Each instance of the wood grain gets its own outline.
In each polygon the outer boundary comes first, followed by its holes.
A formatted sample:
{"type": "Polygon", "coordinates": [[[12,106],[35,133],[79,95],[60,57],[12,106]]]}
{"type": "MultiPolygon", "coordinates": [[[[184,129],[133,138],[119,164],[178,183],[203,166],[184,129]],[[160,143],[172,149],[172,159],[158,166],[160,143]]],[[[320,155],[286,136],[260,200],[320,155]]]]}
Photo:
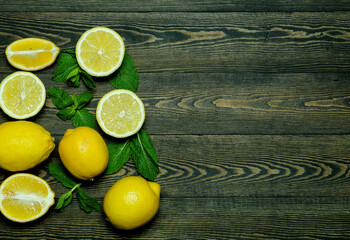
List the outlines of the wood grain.
{"type": "Polygon", "coordinates": [[[171,198],[161,199],[160,210],[152,222],[137,230],[126,232],[115,230],[105,219],[103,212],[86,214],[79,209],[77,201],[75,201],[62,213],[52,210],[39,221],[27,224],[21,227],[7,220],[0,216],[0,234],[3,239],[109,239],[282,239],[291,237],[301,239],[346,238],[350,237],[348,211],[343,211],[350,208],[350,201],[346,198],[250,198],[171,198]],[[20,231],[24,227],[27,231],[20,231]],[[322,214],[314,214],[318,211],[322,214]]]}
{"type": "Polygon", "coordinates": [[[204,1],[195,0],[191,1],[181,0],[161,0],[145,1],[139,0],[121,1],[105,0],[102,5],[101,2],[96,0],[91,0],[85,1],[81,0],[71,1],[66,0],[58,1],[31,0],[27,1],[23,0],[12,1],[0,0],[1,7],[0,11],[12,12],[16,12],[20,9],[27,12],[33,11],[38,12],[46,12],[44,11],[57,12],[65,11],[82,12],[90,11],[97,12],[179,12],[243,12],[269,12],[284,11],[282,12],[293,11],[311,12],[318,11],[322,12],[329,11],[346,11],[350,10],[349,1],[347,0],[330,1],[326,0],[308,0],[286,1],[282,0],[244,1],[237,0],[223,1],[208,0],[204,1]]]}
{"type": "MultiPolygon", "coordinates": [[[[203,1],[168,0],[140,1],[98,1],[94,0],[60,1],[10,1],[0,0],[0,80],[16,70],[9,65],[5,57],[6,46],[16,39],[27,37],[40,37],[53,41],[63,50],[72,49],[83,32],[94,26],[106,26],[118,31],[124,38],[127,51],[135,62],[140,76],[140,84],[137,93],[146,105],[146,121],[144,127],[149,133],[159,157],[160,172],[156,180],[162,186],[160,210],[152,222],[139,229],[129,232],[116,231],[106,220],[103,212],[86,214],[80,209],[76,198],[63,212],[56,212],[53,208],[42,218],[31,223],[19,225],[8,220],[0,214],[0,239],[262,239],[350,239],[350,168],[350,74],[350,0],[333,1],[323,0],[203,1]]],[[[56,115],[57,110],[48,97],[44,109],[35,117],[28,120],[41,124],[55,137],[56,148],[47,160],[29,172],[46,179],[58,197],[68,191],[48,173],[48,163],[60,162],[57,146],[66,129],[74,127],[70,121],[61,121],[56,115]]],[[[83,189],[102,204],[105,191],[122,177],[139,174],[131,159],[117,174],[100,176],[93,182],[84,182],[83,189]]],[[[52,82],[51,78],[57,64],[36,73],[48,88],[52,86],[61,87],[73,95],[88,90],[85,86],[70,89],[63,83],[52,82]]],[[[87,109],[94,114],[99,99],[107,92],[113,89],[106,78],[96,80],[97,88],[93,90],[94,96],[87,109]]],[[[0,111],[0,123],[13,120],[0,111]]],[[[12,173],[0,170],[0,182],[12,173]]],[[[107,142],[113,140],[97,128],[107,142]]]]}
{"type": "MultiPolygon", "coordinates": [[[[138,94],[146,106],[146,121],[144,127],[152,134],[292,134],[350,134],[350,94],[349,75],[345,73],[332,74],[256,74],[252,73],[208,74],[183,73],[179,74],[165,73],[141,73],[138,94]]],[[[44,108],[33,120],[49,129],[55,135],[61,135],[68,128],[73,127],[70,121],[63,122],[55,115],[58,110],[48,98],[44,108]]],[[[106,93],[114,89],[107,79],[96,80],[97,88],[93,92],[95,96],[87,108],[94,114],[99,99],[106,93]]],[[[47,89],[52,86],[65,88],[70,94],[78,94],[87,90],[83,85],[79,88],[68,88],[65,83],[57,83],[51,80],[52,75],[44,72],[36,73],[45,84],[47,89]]],[[[11,120],[1,111],[0,122],[11,120]]],[[[5,78],[8,74],[0,74],[0,79],[5,78]]]]}
{"type": "MultiPolygon", "coordinates": [[[[0,47],[0,52],[4,51],[7,45],[18,38],[29,37],[40,37],[50,39],[63,49],[73,49],[78,39],[85,30],[97,25],[101,25],[113,28],[121,34],[125,39],[127,50],[135,61],[140,72],[215,72],[268,72],[272,73],[329,72],[347,72],[350,66],[350,49],[349,38],[350,26],[347,12],[287,13],[248,13],[240,12],[218,13],[154,13],[150,14],[140,13],[52,13],[10,13],[2,12],[0,16],[0,29],[2,41],[0,47]]],[[[4,57],[0,61],[0,72],[11,72],[12,70],[4,57]]]]}

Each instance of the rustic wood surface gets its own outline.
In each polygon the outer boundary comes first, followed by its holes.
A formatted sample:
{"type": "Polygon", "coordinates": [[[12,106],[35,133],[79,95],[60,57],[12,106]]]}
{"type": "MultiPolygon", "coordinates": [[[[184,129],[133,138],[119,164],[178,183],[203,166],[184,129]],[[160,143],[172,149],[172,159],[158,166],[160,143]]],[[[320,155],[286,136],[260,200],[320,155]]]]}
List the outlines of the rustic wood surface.
{"type": "MultiPolygon", "coordinates": [[[[51,209],[42,219],[26,224],[16,224],[0,215],[0,239],[298,239],[350,239],[350,0],[331,1],[327,0],[203,1],[168,0],[140,1],[98,1],[94,0],[60,1],[11,1],[0,0],[0,80],[15,71],[8,63],[5,56],[6,46],[16,39],[27,37],[40,37],[54,41],[62,50],[73,49],[82,32],[94,26],[107,26],[119,32],[125,40],[126,50],[136,63],[140,77],[138,94],[145,104],[147,117],[144,127],[149,133],[159,156],[160,172],[156,180],[162,186],[160,210],[152,222],[137,230],[126,232],[116,230],[107,222],[102,211],[87,214],[80,209],[76,198],[62,213],[51,209]]],[[[57,110],[48,97],[44,108],[38,115],[30,120],[40,124],[52,133],[57,145],[66,129],[74,127],[70,121],[61,121],[56,115],[57,110]]],[[[131,160],[117,174],[100,176],[94,183],[85,184],[83,189],[102,203],[104,194],[113,183],[122,177],[138,174],[131,160]]],[[[58,197],[68,190],[48,174],[48,163],[60,161],[57,147],[46,162],[29,171],[48,181],[58,197]]],[[[48,88],[52,86],[61,87],[72,93],[84,92],[86,87],[70,88],[63,83],[52,82],[51,78],[57,63],[36,73],[48,88]]],[[[98,99],[113,88],[105,78],[97,81],[93,99],[87,107],[94,114],[98,99]]],[[[0,123],[13,120],[0,111],[0,123]]],[[[0,171],[0,181],[12,173],[0,171]]],[[[110,138],[104,136],[107,143],[110,138]]]]}

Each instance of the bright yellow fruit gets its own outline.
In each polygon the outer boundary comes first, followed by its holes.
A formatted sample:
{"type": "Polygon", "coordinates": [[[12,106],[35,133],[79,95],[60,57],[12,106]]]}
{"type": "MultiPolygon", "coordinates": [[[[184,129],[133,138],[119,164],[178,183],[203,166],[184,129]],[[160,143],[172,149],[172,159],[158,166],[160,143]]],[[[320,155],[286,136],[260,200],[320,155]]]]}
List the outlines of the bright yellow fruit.
{"type": "Polygon", "coordinates": [[[45,214],[54,203],[54,198],[55,194],[45,180],[34,175],[25,173],[20,173],[12,175],[3,181],[0,187],[0,211],[5,217],[13,221],[22,223],[32,221],[39,218],[45,214]]]}
{"type": "Polygon", "coordinates": [[[5,52],[7,59],[12,66],[19,69],[27,71],[34,71],[42,69],[52,64],[55,60],[60,50],[54,43],[48,40],[37,38],[23,38],[13,42],[6,48],[5,52]]]}
{"type": "Polygon", "coordinates": [[[9,171],[24,171],[34,167],[48,158],[48,157],[55,147],[51,134],[41,126],[33,122],[27,121],[11,121],[0,124],[0,167],[9,171]]]}
{"type": "Polygon", "coordinates": [[[79,179],[86,180],[93,180],[93,178],[101,174],[106,169],[108,162],[109,156],[107,146],[104,140],[100,134],[95,130],[91,128],[83,126],[73,129],[68,129],[65,133],[59,144],[59,154],[62,162],[69,172],[74,176],[79,179]]]}
{"type": "Polygon", "coordinates": [[[159,208],[160,196],[160,192],[161,188],[159,184],[154,182],[150,182],[139,176],[130,176],[121,179],[114,184],[107,192],[104,198],[103,206],[105,214],[107,215],[109,221],[118,229],[129,230],[142,226],[151,220],[156,214],[159,208]]]}
{"type": "Polygon", "coordinates": [[[142,126],[144,122],[145,118],[145,112],[144,105],[137,95],[131,91],[122,89],[118,89],[110,92],[103,96],[100,100],[97,106],[96,111],[96,117],[99,125],[104,132],[114,137],[119,138],[124,138],[132,135],[138,132],[142,126]]]}
{"type": "Polygon", "coordinates": [[[76,56],[78,63],[82,69],[91,75],[99,77],[102,76],[107,76],[111,74],[119,68],[123,60],[125,51],[125,47],[124,42],[122,38],[118,33],[111,29],[104,27],[95,27],[84,32],[78,41],[76,47],[76,56]]]}
{"type": "Polygon", "coordinates": [[[16,119],[24,119],[35,116],[43,107],[45,103],[46,97],[46,90],[44,85],[40,79],[35,75],[33,73],[21,71],[18,71],[8,76],[1,82],[0,89],[0,106],[5,113],[9,116],[16,119]]]}

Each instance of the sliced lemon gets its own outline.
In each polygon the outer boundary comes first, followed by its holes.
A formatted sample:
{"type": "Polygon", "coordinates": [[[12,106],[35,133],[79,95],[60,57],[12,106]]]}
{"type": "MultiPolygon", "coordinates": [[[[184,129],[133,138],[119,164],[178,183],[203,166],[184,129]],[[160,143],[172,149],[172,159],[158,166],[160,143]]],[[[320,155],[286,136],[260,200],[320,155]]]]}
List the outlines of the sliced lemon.
{"type": "Polygon", "coordinates": [[[6,48],[5,52],[7,59],[12,66],[19,69],[27,71],[34,71],[42,69],[52,64],[55,60],[60,50],[54,43],[48,40],[37,38],[23,38],[13,42],[6,48]]]}
{"type": "Polygon", "coordinates": [[[79,66],[88,73],[93,76],[107,76],[111,74],[119,68],[122,62],[124,57],[125,49],[124,42],[122,38],[118,33],[111,29],[104,27],[96,27],[86,31],[80,38],[77,43],[76,48],[76,56],[79,66]]]}
{"type": "Polygon", "coordinates": [[[41,110],[45,103],[46,97],[46,90],[44,85],[40,79],[34,74],[30,72],[18,71],[8,76],[1,82],[0,89],[0,106],[5,113],[9,116],[16,119],[25,119],[31,117],[35,115],[41,110]]]}
{"type": "Polygon", "coordinates": [[[145,119],[145,111],[143,102],[139,98],[136,94],[131,91],[122,89],[118,89],[110,92],[105,95],[100,99],[96,109],[96,117],[99,125],[104,132],[114,137],[119,138],[124,138],[132,135],[139,131],[143,124],[145,119]]]}
{"type": "Polygon", "coordinates": [[[54,198],[55,194],[46,181],[41,178],[31,174],[25,173],[18,173],[11,176],[4,180],[0,187],[0,210],[5,217],[13,221],[22,223],[32,221],[39,218],[45,214],[54,203],[54,198]]]}

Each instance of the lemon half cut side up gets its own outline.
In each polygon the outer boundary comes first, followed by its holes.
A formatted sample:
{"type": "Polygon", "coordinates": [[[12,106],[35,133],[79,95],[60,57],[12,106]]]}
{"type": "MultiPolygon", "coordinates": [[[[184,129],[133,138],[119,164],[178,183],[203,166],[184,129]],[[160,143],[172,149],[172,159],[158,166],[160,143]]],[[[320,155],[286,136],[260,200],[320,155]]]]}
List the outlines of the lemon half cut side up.
{"type": "Polygon", "coordinates": [[[24,119],[35,116],[43,107],[45,103],[46,97],[46,90],[44,85],[42,81],[34,74],[30,72],[18,71],[8,76],[1,82],[0,87],[0,106],[5,113],[9,116],[16,119],[24,119]]]}
{"type": "Polygon", "coordinates": [[[140,99],[134,92],[128,90],[122,89],[113,90],[106,94],[100,99],[96,109],[96,115],[97,121],[102,130],[109,135],[118,138],[123,138],[128,137],[138,132],[141,128],[145,120],[145,110],[143,102],[140,99]]]}
{"type": "Polygon", "coordinates": [[[124,56],[125,52],[125,48],[124,41],[120,35],[112,29],[104,27],[95,27],[84,32],[78,41],[76,45],[76,56],[79,66],[89,74],[92,76],[100,77],[107,76],[111,74],[117,70],[121,66],[124,56]]]}

